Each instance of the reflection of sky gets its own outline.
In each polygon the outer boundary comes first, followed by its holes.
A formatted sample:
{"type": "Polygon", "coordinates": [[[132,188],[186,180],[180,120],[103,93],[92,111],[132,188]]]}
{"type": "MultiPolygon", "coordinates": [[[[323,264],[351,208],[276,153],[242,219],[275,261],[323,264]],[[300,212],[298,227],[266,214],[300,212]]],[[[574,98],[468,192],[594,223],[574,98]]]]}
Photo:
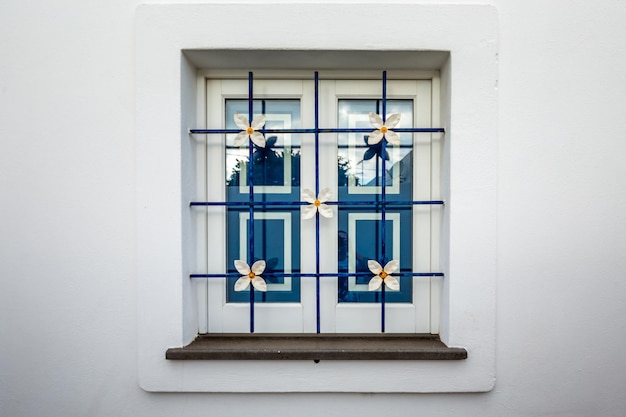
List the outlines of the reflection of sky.
{"type": "MultiPolygon", "coordinates": [[[[356,176],[359,185],[374,185],[379,172],[382,168],[382,160],[378,156],[363,162],[363,154],[368,148],[364,147],[354,148],[354,146],[365,146],[364,137],[368,137],[368,133],[352,133],[339,135],[340,145],[347,145],[352,148],[339,150],[339,155],[349,161],[350,167],[349,175],[356,176]]],[[[338,127],[361,128],[370,128],[374,130],[369,121],[369,112],[380,112],[380,100],[344,99],[339,100],[338,127]]],[[[413,104],[411,100],[387,100],[386,114],[401,113],[401,118],[397,128],[413,127],[413,104]]],[[[411,152],[411,148],[398,148],[387,144],[387,151],[391,159],[386,162],[386,169],[390,170],[393,164],[400,161],[411,152]]],[[[403,132],[400,136],[401,144],[411,146],[413,134],[403,132]]]]}

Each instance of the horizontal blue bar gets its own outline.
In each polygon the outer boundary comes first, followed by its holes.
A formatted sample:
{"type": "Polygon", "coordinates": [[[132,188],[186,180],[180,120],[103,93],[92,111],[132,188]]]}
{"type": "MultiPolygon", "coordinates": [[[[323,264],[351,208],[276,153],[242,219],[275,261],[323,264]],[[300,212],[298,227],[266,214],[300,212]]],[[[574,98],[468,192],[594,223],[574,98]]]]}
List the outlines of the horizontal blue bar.
{"type": "MultiPolygon", "coordinates": [[[[411,205],[443,205],[446,203],[441,200],[429,200],[425,201],[330,201],[323,203],[328,205],[345,206],[363,205],[374,206],[388,206],[411,205]]],[[[296,202],[275,202],[277,201],[265,202],[261,201],[257,202],[250,202],[246,201],[236,202],[214,202],[195,201],[190,202],[190,206],[238,206],[242,207],[257,206],[300,206],[309,205],[310,203],[298,201],[296,202]]]]}
{"type": "MultiPolygon", "coordinates": [[[[374,274],[370,272],[357,272],[353,273],[275,273],[263,273],[259,275],[262,277],[266,277],[270,278],[275,277],[307,278],[324,277],[361,277],[374,276],[374,274]]],[[[445,275],[441,272],[430,272],[408,273],[399,272],[401,273],[393,273],[392,276],[405,277],[409,276],[418,277],[433,277],[435,276],[442,277],[445,275]]],[[[189,278],[236,278],[242,276],[238,273],[229,273],[225,274],[191,274],[189,278]]]]}
{"type": "Polygon", "coordinates": [[[346,206],[359,205],[382,206],[387,206],[410,205],[443,205],[446,203],[441,200],[427,200],[423,201],[328,201],[324,203],[329,205],[346,206]]]}
{"type": "MultiPolygon", "coordinates": [[[[376,145],[370,145],[363,143],[365,144],[348,145],[344,145],[340,144],[336,146],[339,149],[368,149],[376,145]]],[[[288,146],[280,145],[275,145],[268,148],[274,150],[282,149],[299,148],[299,146],[295,145],[288,146]]],[[[414,146],[410,144],[405,145],[393,145],[394,150],[398,148],[404,149],[410,149],[414,146]]],[[[234,146],[226,145],[226,149],[241,149],[241,146],[234,146]]]]}
{"type": "MultiPolygon", "coordinates": [[[[257,131],[265,134],[270,133],[340,133],[369,133],[373,132],[374,128],[334,128],[304,129],[261,129],[257,131]]],[[[445,128],[394,128],[393,131],[399,133],[407,132],[422,133],[445,133],[445,128]]],[[[189,134],[213,134],[238,133],[242,131],[241,129],[190,129],[189,134]]]]}
{"type": "Polygon", "coordinates": [[[226,202],[215,202],[193,201],[195,202],[190,202],[190,206],[226,206],[230,207],[235,206],[245,207],[254,206],[299,206],[309,205],[311,203],[297,201],[299,202],[292,201],[290,202],[275,202],[277,201],[265,202],[234,201],[226,202]]]}

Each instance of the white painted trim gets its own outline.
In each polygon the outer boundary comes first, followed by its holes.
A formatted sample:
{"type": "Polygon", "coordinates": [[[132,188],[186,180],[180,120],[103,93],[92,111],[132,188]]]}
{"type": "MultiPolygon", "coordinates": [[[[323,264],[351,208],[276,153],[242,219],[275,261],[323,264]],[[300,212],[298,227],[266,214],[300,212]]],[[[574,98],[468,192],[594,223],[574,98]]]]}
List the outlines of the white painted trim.
{"type": "MultiPolygon", "coordinates": [[[[353,4],[295,4],[247,5],[243,15],[239,4],[143,5],[137,9],[136,60],[137,245],[139,344],[139,380],[142,388],[149,391],[262,392],[449,392],[488,391],[495,383],[496,188],[497,78],[497,13],[493,7],[481,5],[353,4]],[[376,361],[365,364],[346,361],[301,362],[297,361],[207,361],[177,362],[164,360],[165,349],[189,343],[197,331],[197,301],[193,296],[188,254],[198,251],[191,229],[189,202],[194,190],[191,170],[181,162],[192,155],[188,129],[198,127],[196,92],[197,61],[183,50],[282,50],[287,58],[291,49],[310,50],[329,49],[374,52],[381,58],[390,47],[404,52],[418,67],[421,51],[449,51],[451,57],[440,66],[442,87],[442,123],[447,131],[441,159],[445,173],[441,192],[448,205],[443,212],[442,268],[446,274],[441,291],[441,338],[450,345],[466,347],[470,355],[465,361],[376,361]],[[373,16],[394,16],[394,31],[372,31],[369,23],[373,16]],[[264,386],[241,384],[264,375],[264,386]],[[281,30],[258,31],[258,21],[281,30]],[[334,30],[320,31],[317,22],[321,21],[334,30]]],[[[242,68],[248,65],[242,52],[242,68]]],[[[395,60],[384,62],[393,68],[395,60]]]]}

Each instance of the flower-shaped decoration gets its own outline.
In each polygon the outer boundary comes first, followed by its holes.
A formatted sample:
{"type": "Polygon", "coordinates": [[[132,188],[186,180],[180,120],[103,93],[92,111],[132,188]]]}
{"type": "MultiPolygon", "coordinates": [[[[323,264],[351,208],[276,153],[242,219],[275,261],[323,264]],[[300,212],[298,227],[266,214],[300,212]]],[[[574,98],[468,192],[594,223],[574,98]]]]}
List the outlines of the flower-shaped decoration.
{"type": "Polygon", "coordinates": [[[265,280],[260,276],[266,268],[266,262],[263,260],[258,260],[250,267],[246,262],[239,260],[235,260],[234,263],[236,269],[242,275],[235,283],[234,291],[242,291],[247,289],[251,283],[255,289],[263,292],[267,291],[267,286],[265,280]]]}
{"type": "Polygon", "coordinates": [[[377,290],[384,283],[390,290],[399,290],[399,283],[397,279],[391,275],[395,271],[399,268],[399,261],[395,260],[389,261],[384,268],[375,260],[368,260],[368,267],[375,276],[370,280],[368,288],[370,291],[377,290]]]}
{"type": "Polygon", "coordinates": [[[398,134],[390,129],[397,126],[400,120],[401,114],[397,113],[392,114],[383,122],[382,118],[377,113],[369,112],[369,118],[371,125],[376,129],[368,137],[367,144],[372,145],[377,144],[384,138],[393,145],[400,145],[400,138],[398,134]]]}
{"type": "Polygon", "coordinates": [[[261,115],[254,118],[251,123],[248,122],[248,118],[246,116],[236,113],[234,116],[234,120],[237,126],[243,130],[237,134],[234,140],[234,146],[240,146],[244,144],[248,138],[255,144],[260,147],[265,147],[265,138],[263,134],[257,131],[265,125],[265,116],[261,115]]]}
{"type": "Polygon", "coordinates": [[[303,198],[307,203],[311,203],[307,206],[303,206],[302,211],[302,219],[308,219],[313,217],[317,211],[323,216],[327,218],[333,218],[333,212],[331,207],[324,203],[329,200],[331,193],[330,188],[324,188],[316,198],[312,190],[306,189],[302,191],[303,198]]]}

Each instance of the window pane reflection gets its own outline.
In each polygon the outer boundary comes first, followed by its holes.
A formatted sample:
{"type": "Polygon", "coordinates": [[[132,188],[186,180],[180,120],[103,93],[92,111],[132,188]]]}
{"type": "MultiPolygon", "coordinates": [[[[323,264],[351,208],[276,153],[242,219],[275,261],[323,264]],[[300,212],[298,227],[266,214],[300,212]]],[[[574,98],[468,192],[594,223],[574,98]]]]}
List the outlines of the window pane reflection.
{"type": "MultiPolygon", "coordinates": [[[[412,202],[412,165],[413,133],[400,133],[400,147],[386,143],[383,147],[383,141],[373,145],[367,143],[368,133],[344,133],[338,135],[338,197],[340,201],[369,201],[376,202],[382,200],[382,187],[385,186],[386,201],[412,202]]],[[[373,259],[383,264],[393,259],[400,260],[400,272],[410,272],[412,265],[412,204],[389,206],[386,210],[384,228],[385,249],[383,254],[383,232],[382,211],[373,205],[343,205],[338,208],[339,241],[338,272],[369,272],[366,261],[373,259]]],[[[374,130],[369,121],[369,112],[381,113],[382,100],[339,99],[338,128],[365,128],[374,130]]],[[[372,276],[339,278],[338,298],[340,302],[380,302],[380,291],[368,291],[367,285],[372,276]]],[[[413,127],[413,100],[387,100],[386,114],[401,113],[401,119],[397,127],[413,127]]],[[[387,291],[386,302],[412,302],[412,277],[402,277],[400,281],[400,291],[387,291]]]]}

